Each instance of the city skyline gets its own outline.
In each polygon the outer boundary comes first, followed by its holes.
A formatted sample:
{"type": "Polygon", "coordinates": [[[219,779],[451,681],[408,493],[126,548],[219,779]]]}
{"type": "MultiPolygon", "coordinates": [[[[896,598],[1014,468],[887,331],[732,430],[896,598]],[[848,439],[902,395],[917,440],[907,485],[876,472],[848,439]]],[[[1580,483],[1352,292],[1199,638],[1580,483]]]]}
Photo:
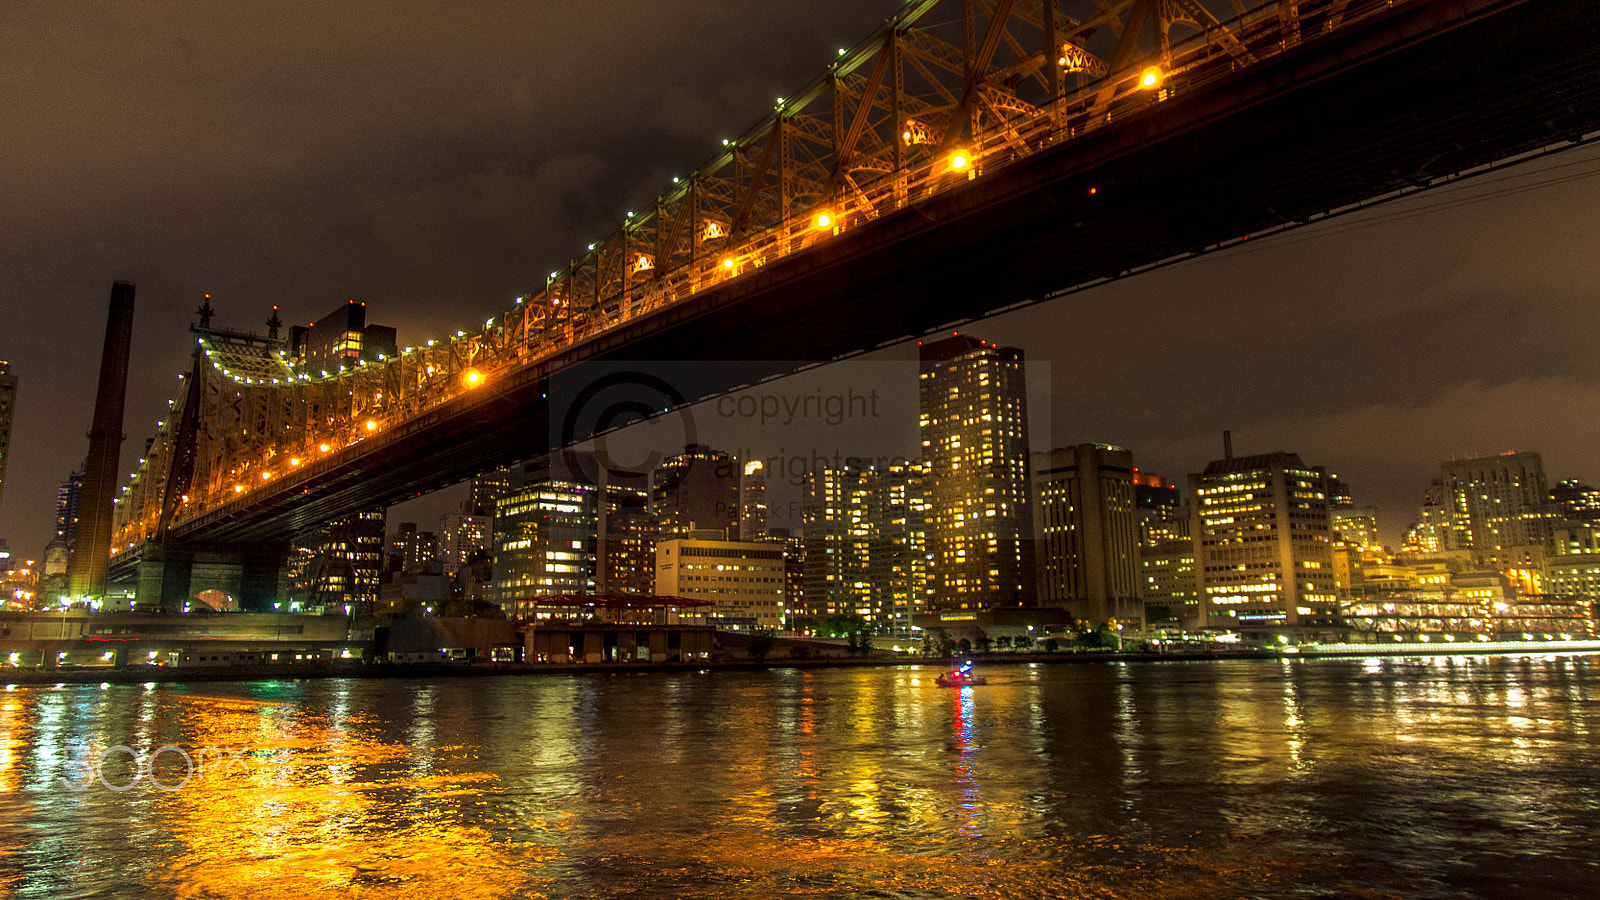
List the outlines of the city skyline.
{"type": "MultiPolygon", "coordinates": [[[[289,322],[309,321],[349,298],[377,303],[374,315],[415,339],[447,334],[494,311],[538,280],[545,266],[504,249],[513,236],[539,259],[562,260],[707,152],[706,135],[741,128],[784,90],[807,79],[837,40],[848,44],[895,7],[765,11],[786,41],[764,45],[748,8],[697,31],[712,8],[684,8],[650,36],[663,51],[631,54],[625,65],[641,81],[682,83],[670,102],[599,84],[583,108],[611,101],[627,126],[593,122],[556,138],[548,128],[531,132],[527,110],[468,106],[464,121],[445,128],[401,120],[382,125],[387,141],[438,142],[480,126],[484,137],[421,163],[396,161],[380,174],[355,179],[398,223],[377,237],[367,229],[373,209],[339,194],[304,203],[328,173],[286,160],[272,184],[244,178],[241,189],[274,212],[268,221],[235,216],[232,226],[204,240],[149,235],[139,225],[152,205],[178,223],[223,215],[209,186],[239,175],[239,155],[213,141],[134,142],[120,166],[151,165],[151,178],[197,153],[193,187],[156,197],[148,180],[132,177],[110,211],[73,202],[45,208],[39,198],[76,175],[89,190],[109,174],[81,141],[42,140],[62,124],[29,92],[10,99],[32,165],[6,172],[10,233],[29,236],[9,247],[0,279],[0,304],[56,322],[52,334],[8,334],[1,351],[22,383],[0,531],[22,553],[39,554],[50,535],[53,492],[76,464],[92,398],[94,348],[64,336],[96,334],[105,279],[126,276],[142,284],[134,344],[134,372],[130,387],[123,472],[163,409],[188,350],[182,326],[204,293],[213,293],[222,325],[259,330],[275,304],[289,322]],[[461,213],[471,233],[503,232],[503,238],[465,248],[424,229],[442,206],[471,193],[472,173],[494,173],[536,208],[537,196],[564,196],[550,179],[566,171],[594,195],[569,219],[551,214],[529,225],[519,213],[479,200],[461,213]],[[667,56],[690,39],[715,42],[743,77],[736,84],[667,56]],[[604,145],[611,129],[642,124],[655,138],[593,159],[562,153],[604,145]],[[311,226],[310,233],[355,235],[348,242],[265,236],[282,215],[311,226]],[[440,187],[432,194],[385,187],[425,174],[440,187]]],[[[1215,432],[1232,427],[1244,447],[1292,449],[1325,462],[1384,510],[1385,541],[1395,542],[1427,472],[1452,455],[1538,449],[1554,474],[1598,481],[1590,419],[1571,414],[1600,398],[1600,374],[1575,337],[1589,331],[1596,225],[1586,213],[1600,197],[1587,177],[1528,193],[1530,167],[1500,178],[1257,243],[987,321],[977,330],[1055,367],[1053,410],[1062,442],[1099,441],[1132,447],[1151,470],[1178,474],[1215,455],[1215,432]]],[[[107,48],[113,33],[58,20],[70,12],[38,10],[55,25],[68,25],[81,53],[38,55],[49,42],[31,42],[6,58],[22,84],[105,79],[105,70],[76,67],[70,60],[101,59],[112,73],[129,60],[107,48]]],[[[380,154],[375,139],[352,125],[330,126],[329,111],[310,99],[280,111],[291,134],[326,127],[339,138],[336,170],[380,154]]],[[[192,96],[193,112],[161,111],[175,128],[198,130],[232,108],[185,85],[175,64],[140,76],[171,96],[192,96]]],[[[501,96],[483,81],[509,72],[514,28],[439,91],[501,96]]],[[[353,46],[377,50],[424,27],[409,20],[390,35],[338,33],[353,46]]],[[[244,82],[249,53],[233,62],[201,57],[221,84],[244,82]]],[[[1590,150],[1544,164],[1557,174],[1586,175],[1590,150]]],[[[237,37],[250,23],[196,21],[193,34],[237,37]]],[[[106,114],[144,129],[139,103],[106,114]]],[[[384,89],[366,100],[400,100],[403,79],[384,89]]],[[[826,369],[794,383],[830,385],[826,369]]],[[[908,359],[906,344],[880,355],[908,359]]],[[[172,60],[177,43],[153,51],[172,60]]]]}
{"type": "Polygon", "coordinates": [[[1586,339],[1600,328],[1600,18],[1569,0],[643,0],[225,4],[170,0],[155,4],[12,4],[0,12],[0,199],[0,802],[13,826],[3,883],[25,896],[208,897],[1034,897],[1571,896],[1592,880],[1600,799],[1600,364],[1586,339]]]}

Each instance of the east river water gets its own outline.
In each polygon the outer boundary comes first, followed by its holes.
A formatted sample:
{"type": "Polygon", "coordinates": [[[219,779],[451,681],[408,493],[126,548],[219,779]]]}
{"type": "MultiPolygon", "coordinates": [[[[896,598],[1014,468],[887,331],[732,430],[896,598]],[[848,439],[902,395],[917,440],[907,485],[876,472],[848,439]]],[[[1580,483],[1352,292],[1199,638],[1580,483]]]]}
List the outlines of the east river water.
{"type": "Polygon", "coordinates": [[[988,666],[988,685],[959,691],[934,687],[934,667],[418,680],[330,680],[227,684],[16,687],[0,691],[0,897],[410,898],[499,897],[867,898],[1556,897],[1600,895],[1600,657],[1573,655],[988,666]]]}

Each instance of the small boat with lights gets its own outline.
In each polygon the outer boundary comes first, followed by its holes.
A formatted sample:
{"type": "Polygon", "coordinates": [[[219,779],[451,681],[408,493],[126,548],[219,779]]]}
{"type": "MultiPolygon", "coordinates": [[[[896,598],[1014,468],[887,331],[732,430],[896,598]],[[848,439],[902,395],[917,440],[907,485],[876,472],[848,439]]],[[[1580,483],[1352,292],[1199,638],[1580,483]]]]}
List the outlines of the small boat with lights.
{"type": "Polygon", "coordinates": [[[936,680],[936,684],[941,687],[963,687],[986,684],[986,678],[972,674],[972,661],[964,661],[957,665],[953,665],[949,671],[939,675],[936,680]]]}

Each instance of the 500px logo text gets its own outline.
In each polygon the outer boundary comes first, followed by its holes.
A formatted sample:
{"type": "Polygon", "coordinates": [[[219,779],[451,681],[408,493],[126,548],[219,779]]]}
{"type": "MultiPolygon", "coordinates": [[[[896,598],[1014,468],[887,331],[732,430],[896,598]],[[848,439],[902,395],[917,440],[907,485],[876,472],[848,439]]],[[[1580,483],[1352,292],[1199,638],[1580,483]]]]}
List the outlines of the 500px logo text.
{"type": "Polygon", "coordinates": [[[242,751],[235,748],[202,747],[192,752],[175,745],[165,745],[148,752],[117,744],[93,756],[86,750],[75,760],[69,760],[69,770],[77,770],[80,778],[58,777],[58,784],[70,792],[87,791],[97,783],[106,789],[117,792],[129,791],[146,781],[157,791],[175,791],[188,785],[195,777],[204,778],[207,774],[251,771],[242,751]],[[124,756],[131,766],[122,763],[124,756]]]}

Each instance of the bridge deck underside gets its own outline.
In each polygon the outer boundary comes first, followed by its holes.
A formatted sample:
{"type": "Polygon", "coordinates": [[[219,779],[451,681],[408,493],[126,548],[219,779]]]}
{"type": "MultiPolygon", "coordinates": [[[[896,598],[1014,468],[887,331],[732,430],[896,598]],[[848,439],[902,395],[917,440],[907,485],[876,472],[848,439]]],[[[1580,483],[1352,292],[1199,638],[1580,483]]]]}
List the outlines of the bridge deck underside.
{"type": "MultiPolygon", "coordinates": [[[[198,545],[276,540],[344,513],[383,506],[550,449],[546,376],[574,363],[599,360],[773,360],[772,374],[795,362],[829,360],[915,336],[1170,258],[1600,130],[1600,27],[1585,4],[1532,0],[1521,4],[1419,1],[1357,29],[1323,38],[1192,95],[1179,95],[1121,123],[974,180],[971,184],[846,233],[803,254],[765,266],[453,402],[376,439],[365,450],[181,525],[169,540],[198,545]]],[[[739,377],[693,389],[693,394],[730,389],[748,381],[750,367],[730,367],[739,377]]],[[[1058,303],[1093,303],[1092,293],[1058,303]]]]}

